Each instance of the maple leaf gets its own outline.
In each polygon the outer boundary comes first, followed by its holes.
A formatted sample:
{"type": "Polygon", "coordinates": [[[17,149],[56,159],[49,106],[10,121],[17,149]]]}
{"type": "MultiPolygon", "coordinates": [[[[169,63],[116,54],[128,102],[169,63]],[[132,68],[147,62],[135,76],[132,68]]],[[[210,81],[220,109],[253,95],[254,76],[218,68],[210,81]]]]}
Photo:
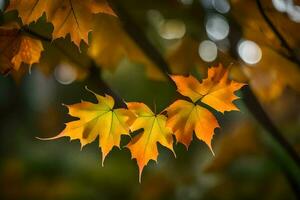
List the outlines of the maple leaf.
{"type": "Polygon", "coordinates": [[[174,133],[177,141],[182,143],[188,148],[193,138],[193,130],[197,138],[203,141],[208,145],[212,152],[211,141],[214,133],[214,129],[219,127],[217,120],[213,114],[207,109],[193,103],[183,100],[177,100],[166,109],[168,114],[167,127],[170,127],[174,133]]]}
{"type": "Polygon", "coordinates": [[[221,112],[227,111],[238,110],[238,108],[231,102],[239,98],[233,94],[237,90],[241,88],[244,84],[228,80],[228,72],[221,64],[217,67],[213,67],[208,70],[208,77],[200,83],[197,79],[190,75],[189,77],[179,76],[171,76],[175,83],[176,83],[178,92],[185,96],[189,97],[193,102],[193,103],[183,100],[177,100],[166,109],[168,115],[167,126],[171,128],[175,135],[178,142],[183,143],[188,148],[192,139],[194,130],[198,139],[203,140],[209,147],[212,151],[211,142],[214,133],[214,129],[219,127],[217,120],[211,112],[205,108],[197,104],[198,100],[221,112]]]}
{"type": "Polygon", "coordinates": [[[45,11],[47,20],[52,23],[54,28],[53,33],[53,39],[57,38],[64,37],[69,33],[73,42],[79,47],[82,40],[88,44],[88,33],[92,30],[93,14],[100,13],[104,13],[112,15],[115,15],[109,6],[106,0],[87,0],[83,1],[77,0],[53,0],[49,1],[45,0],[12,0],[7,10],[17,10],[24,24],[28,24],[38,19],[42,16],[45,11]]]}
{"type": "Polygon", "coordinates": [[[18,71],[22,63],[25,63],[31,65],[38,62],[40,58],[41,52],[43,48],[41,41],[32,38],[27,36],[22,33],[17,25],[13,24],[1,27],[0,28],[0,65],[1,63],[0,72],[3,74],[5,74],[12,70],[18,71]]]}
{"type": "Polygon", "coordinates": [[[170,76],[177,85],[177,91],[183,95],[190,98],[194,102],[200,101],[223,113],[226,111],[239,110],[233,103],[234,99],[235,100],[239,98],[233,93],[240,89],[244,84],[234,81],[228,79],[228,70],[220,64],[218,67],[213,67],[208,69],[208,77],[200,83],[197,79],[192,76],[191,75],[187,77],[181,76],[170,76]]]}
{"type": "Polygon", "coordinates": [[[129,135],[130,130],[129,126],[132,124],[135,119],[134,115],[131,111],[122,108],[114,109],[114,99],[108,95],[102,96],[90,91],[96,96],[98,103],[96,104],[89,102],[83,101],[79,103],[72,105],[68,105],[69,113],[72,116],[80,118],[78,120],[66,123],[65,129],[58,135],[52,138],[46,138],[45,140],[55,139],[67,136],[72,139],[70,140],[79,139],[81,144],[81,148],[88,144],[92,142],[99,136],[99,146],[102,151],[102,166],[107,155],[111,150],[115,146],[120,148],[121,135],[129,135]]]}
{"type": "Polygon", "coordinates": [[[144,166],[151,160],[157,161],[158,154],[157,143],[159,143],[164,146],[171,150],[175,154],[173,148],[173,139],[171,130],[166,125],[166,120],[167,120],[166,116],[160,114],[156,115],[146,105],[142,103],[136,103],[127,103],[128,109],[135,113],[137,117],[135,121],[131,126],[131,130],[134,131],[141,129],[143,129],[142,133],[141,133],[134,137],[131,141],[127,146],[131,150],[132,158],[136,158],[139,169],[139,181],[141,181],[141,176],[144,166]]]}
{"type": "Polygon", "coordinates": [[[36,22],[43,14],[44,13],[47,6],[50,2],[47,0],[10,0],[9,4],[6,10],[6,11],[17,10],[19,15],[20,16],[23,23],[27,25],[31,23],[32,22],[36,22]]]}

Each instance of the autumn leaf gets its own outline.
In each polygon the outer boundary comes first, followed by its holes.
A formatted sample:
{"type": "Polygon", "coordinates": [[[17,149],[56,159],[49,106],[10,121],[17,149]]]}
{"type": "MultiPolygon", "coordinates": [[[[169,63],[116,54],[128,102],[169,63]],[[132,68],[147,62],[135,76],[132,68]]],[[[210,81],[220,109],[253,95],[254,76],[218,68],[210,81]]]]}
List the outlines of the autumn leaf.
{"type": "Polygon", "coordinates": [[[171,128],[175,135],[178,142],[183,143],[188,148],[193,137],[193,130],[195,133],[197,138],[205,142],[212,151],[211,142],[215,128],[219,127],[217,120],[211,112],[205,108],[197,104],[198,100],[223,113],[226,111],[239,110],[233,103],[238,97],[234,95],[234,92],[241,88],[244,84],[239,83],[234,81],[228,80],[228,72],[221,64],[217,67],[213,67],[208,70],[208,77],[200,83],[197,79],[190,75],[189,77],[179,76],[170,76],[176,84],[178,93],[190,98],[192,102],[181,100],[176,101],[166,109],[168,115],[167,126],[171,128]]]}
{"type": "Polygon", "coordinates": [[[109,6],[106,0],[88,0],[84,1],[76,0],[56,0],[46,1],[32,0],[28,1],[22,0],[12,0],[7,10],[17,10],[24,24],[28,25],[30,23],[37,20],[45,12],[48,21],[52,23],[54,28],[53,33],[53,39],[63,37],[70,33],[71,39],[79,48],[81,40],[88,44],[88,33],[91,31],[94,14],[99,13],[104,13],[112,15],[115,15],[109,6]]]}
{"type": "Polygon", "coordinates": [[[17,10],[19,15],[20,16],[23,23],[23,24],[28,25],[32,22],[36,22],[43,14],[49,3],[49,1],[47,0],[10,0],[9,4],[6,10],[6,11],[17,10]]]}
{"type": "Polygon", "coordinates": [[[170,127],[174,133],[177,141],[182,143],[188,148],[193,138],[193,130],[198,139],[204,141],[208,145],[212,152],[211,142],[214,132],[215,128],[219,127],[217,120],[213,114],[207,109],[193,103],[183,100],[177,100],[166,109],[168,114],[167,127],[170,127]]]}
{"type": "Polygon", "coordinates": [[[173,150],[173,142],[172,133],[170,129],[166,125],[166,120],[167,120],[166,116],[159,114],[157,115],[152,112],[145,104],[141,103],[127,103],[128,109],[132,111],[138,117],[135,121],[131,126],[131,130],[134,131],[141,129],[143,129],[142,133],[141,133],[134,137],[130,143],[126,146],[131,150],[132,158],[136,158],[139,169],[139,179],[141,182],[141,176],[144,166],[151,160],[157,161],[158,154],[157,143],[159,143],[169,149],[175,154],[173,150]]]}
{"type": "Polygon", "coordinates": [[[19,29],[18,25],[12,24],[14,25],[9,25],[0,27],[0,73],[5,74],[12,70],[18,71],[22,63],[27,64],[31,66],[33,63],[37,63],[40,59],[41,51],[43,51],[43,47],[41,41],[32,38],[23,34],[19,29]]]}
{"type": "Polygon", "coordinates": [[[233,103],[234,99],[235,100],[239,98],[233,93],[240,89],[244,84],[239,83],[228,79],[228,70],[221,65],[217,67],[213,67],[208,70],[208,77],[201,82],[201,83],[191,75],[187,77],[181,76],[170,76],[176,84],[178,92],[185,96],[190,98],[194,103],[201,99],[201,103],[202,102],[223,113],[226,111],[239,110],[233,103]]]}
{"type": "Polygon", "coordinates": [[[59,138],[67,136],[71,138],[71,140],[79,139],[81,144],[81,148],[88,144],[92,142],[99,136],[99,146],[102,151],[102,165],[107,154],[111,151],[114,146],[120,147],[121,135],[129,135],[130,130],[129,126],[132,124],[135,119],[134,115],[131,111],[122,108],[114,109],[114,99],[108,95],[102,96],[92,92],[96,96],[98,103],[96,104],[89,102],[85,101],[72,105],[67,106],[69,110],[69,115],[80,118],[78,120],[66,123],[65,129],[58,135],[52,138],[47,138],[46,140],[50,140],[59,138]]]}

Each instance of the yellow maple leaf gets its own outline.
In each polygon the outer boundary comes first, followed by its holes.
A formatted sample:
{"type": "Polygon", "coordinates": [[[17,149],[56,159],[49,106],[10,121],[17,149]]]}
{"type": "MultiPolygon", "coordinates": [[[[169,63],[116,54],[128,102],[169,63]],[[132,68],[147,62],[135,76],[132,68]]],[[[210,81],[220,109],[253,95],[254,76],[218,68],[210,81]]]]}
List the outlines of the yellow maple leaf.
{"type": "Polygon", "coordinates": [[[137,118],[131,126],[131,130],[134,131],[141,129],[143,129],[143,132],[134,137],[130,143],[126,146],[131,150],[132,158],[136,158],[139,169],[139,179],[141,182],[141,176],[144,166],[151,160],[157,161],[158,154],[157,143],[159,143],[169,149],[175,154],[173,150],[173,139],[171,130],[166,125],[166,120],[167,120],[166,116],[160,114],[156,115],[146,105],[142,103],[133,103],[135,102],[127,104],[129,110],[136,114],[137,118]]]}
{"type": "Polygon", "coordinates": [[[23,23],[27,25],[31,23],[31,22],[35,22],[42,16],[45,11],[46,8],[49,3],[49,1],[47,0],[10,0],[9,4],[6,10],[6,11],[17,10],[19,15],[20,16],[23,23]]]}
{"type": "Polygon", "coordinates": [[[81,39],[88,44],[88,33],[92,30],[93,14],[100,13],[104,13],[108,14],[115,15],[109,6],[106,0],[87,0],[83,1],[77,0],[53,0],[49,1],[45,0],[41,1],[42,0],[12,0],[7,10],[17,10],[24,24],[28,24],[35,21],[41,17],[43,13],[46,13],[47,20],[52,23],[54,28],[53,33],[53,39],[63,37],[70,33],[71,39],[77,46],[80,46],[81,39]]]}
{"type": "Polygon", "coordinates": [[[41,51],[43,51],[43,47],[41,41],[32,38],[24,35],[22,33],[17,25],[13,24],[14,25],[9,25],[0,27],[0,64],[1,62],[0,72],[3,74],[7,73],[12,70],[18,71],[22,63],[29,64],[30,66],[34,63],[36,63],[40,60],[41,51]]]}
{"type": "Polygon", "coordinates": [[[203,140],[209,147],[212,151],[211,142],[215,128],[219,127],[217,120],[211,112],[205,108],[197,104],[198,100],[223,113],[226,111],[239,110],[233,103],[238,97],[234,95],[235,91],[241,88],[244,84],[239,83],[234,81],[228,80],[228,72],[221,64],[217,67],[213,67],[208,70],[208,77],[200,83],[197,79],[190,75],[189,77],[179,76],[171,76],[177,86],[177,91],[183,95],[190,98],[192,102],[181,100],[176,101],[166,109],[168,115],[167,126],[171,128],[175,135],[178,142],[183,143],[188,148],[192,139],[194,130],[198,139],[203,140]]]}
{"type": "Polygon", "coordinates": [[[134,114],[130,111],[122,108],[114,109],[114,99],[108,95],[102,96],[92,92],[96,97],[99,103],[95,104],[90,102],[83,101],[79,103],[72,105],[68,105],[69,113],[72,116],[80,118],[78,120],[66,123],[65,129],[58,135],[52,138],[46,138],[46,140],[59,138],[67,136],[72,140],[79,139],[81,144],[81,148],[87,144],[92,143],[99,135],[99,146],[102,151],[102,165],[107,154],[111,151],[114,146],[120,147],[121,135],[129,135],[130,129],[130,125],[134,122],[135,118],[134,114]]]}

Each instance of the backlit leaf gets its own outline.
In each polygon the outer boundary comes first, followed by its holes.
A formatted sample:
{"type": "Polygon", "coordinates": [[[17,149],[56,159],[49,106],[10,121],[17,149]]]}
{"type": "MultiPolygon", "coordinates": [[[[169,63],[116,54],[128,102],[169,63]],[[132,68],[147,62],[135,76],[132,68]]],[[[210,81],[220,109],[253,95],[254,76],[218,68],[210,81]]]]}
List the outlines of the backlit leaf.
{"type": "Polygon", "coordinates": [[[188,148],[193,138],[193,130],[195,133],[196,137],[200,140],[204,141],[209,147],[212,151],[211,142],[215,128],[219,127],[217,120],[211,112],[205,108],[190,102],[182,100],[177,100],[171,105],[166,109],[168,113],[168,117],[167,126],[171,128],[174,133],[176,137],[177,141],[182,143],[188,148]]]}
{"type": "Polygon", "coordinates": [[[3,74],[10,72],[12,70],[18,71],[22,63],[27,64],[31,66],[33,63],[37,63],[40,59],[41,51],[43,51],[43,47],[41,41],[32,38],[23,34],[17,25],[7,25],[9,26],[0,27],[0,72],[3,74]]]}
{"type": "Polygon", "coordinates": [[[136,158],[139,169],[139,179],[141,182],[141,176],[144,166],[151,160],[157,161],[158,154],[157,143],[159,143],[174,152],[173,149],[173,142],[172,133],[170,129],[166,125],[166,120],[167,120],[166,116],[159,114],[157,115],[152,112],[145,104],[141,103],[128,103],[127,105],[129,110],[136,114],[137,118],[135,122],[131,126],[131,130],[134,131],[141,129],[143,129],[143,131],[132,139],[132,141],[126,146],[131,150],[132,158],[136,158]]]}
{"type": "Polygon", "coordinates": [[[20,16],[24,24],[28,24],[32,22],[37,20],[45,12],[48,21],[52,23],[54,28],[53,33],[53,39],[63,37],[70,33],[72,41],[78,46],[80,46],[81,39],[88,44],[88,33],[92,30],[93,14],[100,13],[104,13],[114,15],[114,12],[110,8],[106,0],[87,0],[83,1],[77,0],[53,0],[49,1],[45,0],[12,0],[9,5],[8,10],[18,10],[20,16]]]}
{"type": "Polygon", "coordinates": [[[66,136],[72,138],[70,140],[79,139],[82,147],[92,142],[99,136],[99,146],[102,151],[102,165],[105,158],[114,146],[120,147],[121,135],[129,135],[130,130],[129,127],[133,122],[135,118],[134,114],[130,111],[122,108],[114,109],[114,99],[108,95],[102,96],[94,93],[98,101],[97,104],[85,101],[72,105],[67,106],[69,110],[69,115],[80,118],[78,120],[66,123],[66,128],[58,135],[54,137],[48,139],[54,139],[66,136]]]}
{"type": "Polygon", "coordinates": [[[208,70],[208,77],[200,83],[198,80],[191,76],[187,77],[181,76],[171,76],[178,88],[178,92],[185,96],[189,97],[193,102],[197,102],[199,99],[202,102],[223,113],[226,111],[239,110],[232,102],[239,98],[233,94],[234,92],[240,89],[244,84],[229,80],[228,77],[228,70],[221,65],[217,67],[213,67],[208,70]]]}

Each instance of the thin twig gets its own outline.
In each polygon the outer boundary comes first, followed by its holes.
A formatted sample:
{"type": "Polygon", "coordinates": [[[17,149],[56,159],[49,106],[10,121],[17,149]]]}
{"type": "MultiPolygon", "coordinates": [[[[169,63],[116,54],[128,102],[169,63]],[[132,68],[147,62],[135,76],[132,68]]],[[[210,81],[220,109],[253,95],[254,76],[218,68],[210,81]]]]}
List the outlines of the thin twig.
{"type": "Polygon", "coordinates": [[[297,55],[293,49],[281,34],[271,20],[267,15],[264,9],[260,0],[256,0],[256,2],[258,9],[261,14],[263,18],[266,22],[270,28],[274,33],[280,42],[283,47],[287,50],[290,55],[290,57],[285,57],[288,58],[295,63],[300,67],[300,59],[297,55]]]}
{"type": "Polygon", "coordinates": [[[45,36],[40,34],[33,31],[27,27],[22,27],[21,30],[22,31],[25,33],[26,33],[32,36],[33,37],[46,42],[52,42],[52,38],[49,38],[45,36]]]}
{"type": "MultiPolygon", "coordinates": [[[[92,82],[96,83],[97,87],[97,88],[92,87],[94,88],[91,89],[95,90],[100,87],[102,89],[101,93],[106,94],[108,94],[112,96],[116,102],[116,106],[119,107],[126,107],[126,105],[121,97],[115,93],[101,77],[100,75],[101,73],[100,67],[96,65],[96,64],[91,58],[90,60],[90,80],[91,78],[90,84],[92,84],[92,82]]],[[[48,42],[52,44],[72,62],[77,65],[80,65],[80,62],[73,58],[73,56],[67,52],[64,48],[59,45],[52,42],[52,38],[49,38],[33,31],[26,27],[24,27],[20,30],[32,36],[45,42],[48,42]]]]}

